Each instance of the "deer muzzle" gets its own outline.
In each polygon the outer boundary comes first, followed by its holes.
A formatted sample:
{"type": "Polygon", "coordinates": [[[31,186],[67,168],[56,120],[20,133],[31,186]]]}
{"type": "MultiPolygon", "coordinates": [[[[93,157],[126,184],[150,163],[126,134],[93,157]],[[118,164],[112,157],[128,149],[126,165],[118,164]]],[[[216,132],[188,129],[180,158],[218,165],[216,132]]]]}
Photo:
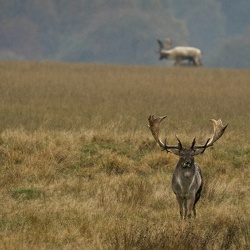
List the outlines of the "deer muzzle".
{"type": "Polygon", "coordinates": [[[185,168],[187,168],[191,167],[192,163],[191,160],[186,160],[183,164],[184,169],[185,168]]]}

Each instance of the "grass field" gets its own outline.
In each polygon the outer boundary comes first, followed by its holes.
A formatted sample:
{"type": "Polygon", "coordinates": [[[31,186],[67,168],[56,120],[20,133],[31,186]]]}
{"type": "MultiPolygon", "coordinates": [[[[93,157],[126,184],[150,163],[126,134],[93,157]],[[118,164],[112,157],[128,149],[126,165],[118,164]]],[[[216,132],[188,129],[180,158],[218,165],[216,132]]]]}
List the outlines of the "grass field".
{"type": "Polygon", "coordinates": [[[191,68],[176,68],[79,64],[12,62],[0,62],[0,236],[0,249],[108,249],[144,250],[187,249],[249,249],[250,245],[250,174],[249,163],[250,157],[249,134],[250,116],[250,70],[191,68]],[[178,204],[171,189],[171,175],[178,159],[175,155],[163,153],[154,141],[147,126],[147,118],[150,113],[157,115],[169,115],[162,125],[162,137],[167,137],[170,144],[175,144],[175,132],[188,147],[195,135],[199,144],[203,143],[213,133],[210,118],[221,118],[224,124],[229,123],[227,130],[221,139],[196,160],[202,168],[205,182],[201,199],[197,205],[197,218],[182,222],[179,218],[178,204]]]}

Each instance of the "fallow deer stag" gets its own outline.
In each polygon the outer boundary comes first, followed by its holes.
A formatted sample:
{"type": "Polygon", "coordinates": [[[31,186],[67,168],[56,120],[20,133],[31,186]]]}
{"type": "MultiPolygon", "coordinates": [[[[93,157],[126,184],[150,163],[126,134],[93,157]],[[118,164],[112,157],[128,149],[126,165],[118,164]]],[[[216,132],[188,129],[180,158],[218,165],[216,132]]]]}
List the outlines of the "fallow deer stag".
{"type": "Polygon", "coordinates": [[[178,67],[181,63],[181,61],[187,60],[193,64],[195,66],[201,66],[202,64],[201,59],[202,55],[201,54],[201,50],[197,48],[185,46],[178,46],[171,49],[168,49],[171,47],[172,43],[173,42],[169,39],[166,39],[166,49],[164,49],[164,46],[162,42],[158,39],[157,40],[157,41],[159,45],[159,50],[158,52],[160,56],[159,59],[160,60],[164,59],[171,60],[175,61],[174,65],[178,67]]]}
{"type": "Polygon", "coordinates": [[[149,127],[154,138],[161,148],[162,150],[166,150],[167,152],[171,152],[179,156],[179,160],[174,171],[172,178],[172,189],[176,196],[177,200],[179,204],[180,212],[180,216],[182,219],[191,218],[192,210],[195,218],[196,212],[195,206],[199,199],[201,194],[203,184],[203,180],[202,173],[200,167],[196,164],[194,160],[194,156],[205,153],[204,152],[207,148],[212,146],[223,134],[228,125],[223,126],[221,119],[217,120],[211,119],[213,126],[214,132],[213,136],[206,141],[204,145],[196,145],[196,141],[194,137],[193,141],[190,148],[184,148],[179,138],[176,136],[178,143],[177,145],[169,145],[161,140],[159,136],[159,129],[161,121],[166,118],[166,116],[160,117],[155,118],[153,114],[148,117],[149,127]]]}

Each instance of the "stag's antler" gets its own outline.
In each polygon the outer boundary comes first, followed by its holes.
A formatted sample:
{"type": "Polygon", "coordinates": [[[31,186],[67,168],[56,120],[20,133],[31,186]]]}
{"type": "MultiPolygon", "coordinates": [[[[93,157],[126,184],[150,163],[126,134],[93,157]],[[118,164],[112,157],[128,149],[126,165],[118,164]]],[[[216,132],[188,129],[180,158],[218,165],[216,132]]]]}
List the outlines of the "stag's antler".
{"type": "MultiPolygon", "coordinates": [[[[161,121],[167,117],[168,116],[156,117],[155,119],[154,115],[149,115],[148,119],[149,123],[149,127],[153,136],[156,141],[160,146],[162,150],[166,150],[168,152],[172,152],[175,154],[180,155],[180,152],[183,148],[181,142],[177,136],[176,137],[178,141],[178,145],[177,146],[167,145],[165,140],[164,144],[159,136],[160,131],[159,129],[161,121]]],[[[196,143],[195,137],[192,143],[191,148],[194,152],[194,155],[203,154],[207,147],[213,146],[213,145],[223,134],[228,125],[223,126],[221,119],[215,120],[216,119],[211,119],[212,123],[213,123],[214,133],[212,137],[208,139],[204,145],[195,145],[196,143]]]]}
{"type": "Polygon", "coordinates": [[[195,155],[200,154],[202,154],[208,147],[213,146],[213,145],[223,134],[228,125],[223,126],[221,119],[216,120],[214,119],[209,120],[213,123],[213,128],[214,132],[212,138],[209,138],[204,145],[195,146],[195,138],[194,140],[191,148],[196,151],[195,155]]]}
{"type": "Polygon", "coordinates": [[[167,152],[171,152],[168,150],[172,150],[170,151],[176,154],[179,154],[179,151],[182,150],[182,145],[178,137],[176,135],[176,137],[178,141],[178,146],[174,146],[168,145],[166,143],[166,139],[164,143],[161,140],[159,136],[159,129],[161,121],[167,117],[168,116],[156,117],[155,119],[154,115],[152,115],[150,114],[148,118],[149,124],[150,125],[148,125],[154,138],[158,144],[159,144],[162,149],[162,150],[166,150],[167,152]]]}
{"type": "Polygon", "coordinates": [[[170,38],[166,38],[166,48],[170,48],[172,45],[172,40],[170,38]]]}
{"type": "MultiPolygon", "coordinates": [[[[170,48],[172,45],[172,40],[170,38],[166,38],[165,43],[166,41],[166,49],[170,48]]],[[[160,50],[164,48],[164,45],[162,41],[158,39],[157,40],[157,41],[159,45],[160,50]]]]}
{"type": "Polygon", "coordinates": [[[210,120],[213,124],[214,133],[212,137],[209,141],[207,147],[209,147],[213,145],[213,143],[215,143],[223,134],[228,125],[228,124],[224,126],[223,125],[221,119],[215,120],[216,119],[212,119],[210,120]]]}
{"type": "Polygon", "coordinates": [[[160,41],[162,40],[157,39],[157,41],[159,45],[160,50],[164,48],[164,46],[162,42],[160,41]]]}

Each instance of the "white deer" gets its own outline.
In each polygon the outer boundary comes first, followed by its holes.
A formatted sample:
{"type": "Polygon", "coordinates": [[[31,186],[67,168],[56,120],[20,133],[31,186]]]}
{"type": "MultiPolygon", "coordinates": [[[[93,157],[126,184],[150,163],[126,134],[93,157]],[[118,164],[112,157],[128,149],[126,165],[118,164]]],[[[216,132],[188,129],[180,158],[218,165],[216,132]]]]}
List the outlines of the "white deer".
{"type": "Polygon", "coordinates": [[[202,64],[201,59],[202,55],[201,54],[201,50],[197,48],[185,46],[179,46],[172,48],[174,49],[168,49],[171,47],[172,43],[173,42],[169,39],[166,39],[166,47],[164,50],[164,46],[162,42],[158,39],[157,40],[159,45],[159,49],[158,53],[160,54],[159,60],[165,59],[169,60],[173,60],[175,61],[174,65],[177,66],[179,66],[182,60],[187,60],[192,63],[193,63],[194,66],[201,66],[202,64]]]}

